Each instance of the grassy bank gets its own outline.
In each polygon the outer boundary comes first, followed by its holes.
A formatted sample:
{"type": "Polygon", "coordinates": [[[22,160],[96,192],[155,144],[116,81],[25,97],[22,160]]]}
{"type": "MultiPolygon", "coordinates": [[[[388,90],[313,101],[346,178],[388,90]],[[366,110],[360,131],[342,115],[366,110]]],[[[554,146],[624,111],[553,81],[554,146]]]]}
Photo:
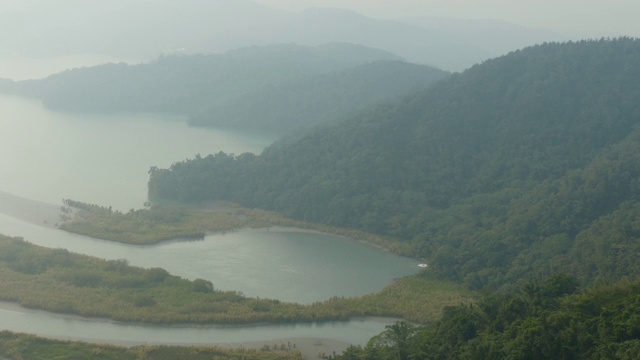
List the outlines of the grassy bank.
{"type": "Polygon", "coordinates": [[[123,347],[47,339],[25,334],[18,334],[2,330],[0,334],[0,356],[15,359],[43,360],[56,359],[62,360],[69,359],[94,359],[109,360],[113,359],[124,360],[139,360],[152,359],[156,360],[171,359],[209,360],[213,359],[228,360],[235,359],[258,360],[302,360],[300,352],[295,349],[284,348],[276,350],[272,348],[260,350],[237,348],[239,349],[229,349],[217,347],[201,346],[184,347],[176,346],[149,346],[123,347]]]}
{"type": "Polygon", "coordinates": [[[190,281],[170,274],[159,268],[146,269],[130,266],[124,260],[104,260],[83,255],[74,254],[62,249],[49,249],[30,244],[19,238],[0,236],[0,300],[15,302],[27,307],[91,317],[109,318],[116,320],[158,324],[197,323],[307,322],[314,321],[343,320],[356,316],[399,316],[411,321],[426,322],[434,320],[438,317],[443,305],[454,305],[470,300],[470,294],[456,286],[434,282],[416,276],[396,281],[377,294],[351,298],[334,298],[308,305],[287,303],[276,300],[249,298],[232,291],[217,291],[211,282],[201,279],[190,281]]]}
{"type": "Polygon", "coordinates": [[[171,205],[154,205],[147,209],[131,210],[125,214],[103,206],[88,204],[71,200],[65,200],[66,217],[59,226],[62,230],[101,239],[139,245],[153,244],[168,240],[202,238],[208,233],[230,231],[246,227],[259,228],[274,226],[292,227],[319,231],[363,241],[383,247],[402,255],[408,255],[412,252],[409,244],[399,243],[383,237],[354,230],[336,228],[324,225],[292,220],[271,212],[255,209],[247,209],[238,207],[233,204],[225,204],[214,209],[197,209],[171,205]]]}

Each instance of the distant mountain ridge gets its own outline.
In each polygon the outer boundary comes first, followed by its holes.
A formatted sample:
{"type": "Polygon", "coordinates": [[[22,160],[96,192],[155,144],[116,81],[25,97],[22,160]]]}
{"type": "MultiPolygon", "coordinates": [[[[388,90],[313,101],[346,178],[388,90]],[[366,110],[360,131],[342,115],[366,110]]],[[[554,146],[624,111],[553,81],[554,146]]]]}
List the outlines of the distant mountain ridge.
{"type": "MultiPolygon", "coordinates": [[[[561,36],[545,30],[531,29],[525,31],[519,26],[503,23],[502,31],[495,31],[495,24],[476,23],[467,31],[459,31],[440,21],[388,20],[369,18],[352,11],[322,8],[312,8],[299,13],[282,11],[247,0],[186,1],[157,0],[152,2],[115,0],[108,1],[88,0],[83,1],[61,0],[55,2],[34,0],[37,6],[23,6],[15,10],[0,13],[0,56],[14,54],[36,58],[91,54],[145,61],[156,58],[162,54],[183,53],[187,54],[208,53],[219,53],[242,47],[292,42],[304,45],[317,45],[332,42],[349,42],[390,51],[411,62],[433,66],[450,71],[459,71],[484,60],[523,47],[546,41],[564,40],[561,36]],[[491,44],[510,44],[499,48],[491,44]]],[[[459,27],[466,23],[453,21],[459,27]]]]}
{"type": "Polygon", "coordinates": [[[122,63],[70,70],[41,79],[16,82],[5,80],[0,82],[0,91],[40,98],[46,107],[55,110],[90,112],[160,112],[188,116],[191,125],[266,132],[279,135],[321,123],[332,121],[372,104],[399,96],[417,87],[424,87],[447,76],[447,72],[422,65],[409,64],[390,53],[362,46],[343,43],[333,43],[313,47],[290,44],[248,47],[216,55],[182,55],[166,56],[147,64],[129,65],[122,63]]]}
{"type": "MultiPolygon", "coordinates": [[[[562,36],[551,31],[527,28],[505,22],[491,21],[473,21],[433,19],[405,19],[393,20],[369,18],[354,11],[330,8],[310,8],[299,13],[293,14],[276,25],[263,27],[260,32],[244,40],[252,43],[267,44],[277,39],[278,42],[291,42],[312,45],[335,41],[343,41],[360,44],[393,52],[411,62],[433,66],[450,71],[460,71],[482,61],[508,52],[539,43],[564,40],[562,36]]],[[[231,44],[221,37],[213,41],[224,43],[223,48],[231,44]]]]}
{"type": "Polygon", "coordinates": [[[459,39],[471,44],[494,56],[504,55],[511,51],[517,50],[525,47],[546,42],[555,42],[567,40],[562,35],[550,30],[531,28],[511,23],[506,21],[487,19],[457,19],[426,17],[404,17],[396,20],[404,23],[445,34],[447,38],[459,39]]]}
{"type": "Polygon", "coordinates": [[[619,39],[539,45],[490,60],[396,102],[370,109],[344,122],[318,130],[294,142],[275,144],[258,156],[247,154],[232,156],[223,153],[176,163],[169,169],[154,169],[149,182],[150,199],[193,203],[211,200],[232,200],[247,206],[274,210],[298,219],[356,228],[390,236],[412,244],[413,255],[428,258],[430,275],[463,282],[473,289],[499,285],[524,278],[565,271],[588,283],[613,280],[640,272],[640,263],[634,259],[640,248],[640,223],[637,216],[640,202],[640,39],[619,39]]]}
{"type": "Polygon", "coordinates": [[[224,54],[215,55],[167,56],[148,64],[131,65],[113,64],[69,71],[51,76],[43,81],[40,94],[46,107],[54,109],[81,111],[122,111],[167,112],[187,114],[231,99],[264,86],[343,69],[365,62],[386,59],[397,59],[396,55],[359,46],[338,45],[334,44],[312,47],[289,44],[244,48],[224,54]]]}

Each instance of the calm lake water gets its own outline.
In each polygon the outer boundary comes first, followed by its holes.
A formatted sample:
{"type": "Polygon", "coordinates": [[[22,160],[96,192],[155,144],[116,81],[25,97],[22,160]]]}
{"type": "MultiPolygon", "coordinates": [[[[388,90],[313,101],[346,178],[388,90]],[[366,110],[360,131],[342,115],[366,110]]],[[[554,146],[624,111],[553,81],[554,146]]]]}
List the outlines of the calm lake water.
{"type": "MultiPolygon", "coordinates": [[[[87,115],[55,113],[42,108],[38,101],[0,96],[0,191],[59,205],[64,197],[121,209],[140,208],[146,199],[147,170],[152,166],[167,167],[175,161],[221,151],[233,153],[252,152],[259,153],[272,140],[225,132],[190,128],[176,118],[153,115],[87,115]]],[[[20,236],[35,244],[111,259],[127,259],[131,265],[146,267],[163,267],[173,274],[190,279],[201,278],[209,280],[220,290],[238,290],[246,295],[305,303],[324,300],[334,296],[354,296],[378,291],[398,277],[418,272],[417,261],[396,256],[380,249],[358,242],[324,234],[279,228],[254,230],[248,229],[208,236],[202,241],[178,241],[144,247],[121,244],[79,236],[29,223],[0,214],[0,234],[20,236]]],[[[124,339],[141,343],[205,343],[233,341],[252,341],[294,336],[298,337],[311,336],[362,344],[369,338],[383,330],[390,320],[359,320],[326,324],[288,325],[224,328],[142,326],[84,319],[16,308],[0,305],[0,328],[52,336],[120,342],[124,339]]]]}
{"type": "Polygon", "coordinates": [[[134,246],[90,238],[28,223],[0,214],[0,233],[11,236],[21,236],[31,243],[52,248],[66,248],[73,252],[109,259],[127,259],[131,265],[146,267],[161,267],[173,274],[189,279],[202,278],[211,281],[218,290],[238,290],[248,296],[271,298],[300,303],[310,303],[327,299],[333,296],[355,296],[379,291],[396,278],[415,273],[419,270],[417,260],[401,257],[366,244],[329,235],[281,228],[267,229],[249,229],[207,236],[203,241],[178,241],[150,246],[134,246]]]}
{"type": "Polygon", "coordinates": [[[190,128],[179,118],[169,116],[129,114],[107,115],[72,114],[48,111],[42,107],[39,101],[14,97],[0,96],[0,180],[0,191],[32,199],[58,204],[65,198],[108,206],[124,211],[141,208],[145,202],[149,167],[154,166],[166,168],[174,162],[194,157],[198,153],[204,155],[221,151],[238,154],[245,152],[260,153],[273,140],[220,131],[190,128]]]}

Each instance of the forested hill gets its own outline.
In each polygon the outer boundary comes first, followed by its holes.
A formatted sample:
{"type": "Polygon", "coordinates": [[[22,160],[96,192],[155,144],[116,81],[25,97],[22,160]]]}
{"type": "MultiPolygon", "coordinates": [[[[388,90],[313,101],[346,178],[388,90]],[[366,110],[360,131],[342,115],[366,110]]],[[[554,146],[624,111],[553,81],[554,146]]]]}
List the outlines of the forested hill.
{"type": "Polygon", "coordinates": [[[274,86],[267,86],[254,92],[248,93],[233,100],[217,106],[213,106],[189,118],[189,123],[193,125],[232,128],[243,130],[258,130],[262,132],[285,133],[297,128],[330,122],[382,101],[387,101],[405,94],[420,87],[425,87],[449,75],[447,72],[422,65],[413,64],[401,61],[377,61],[344,70],[288,82],[274,86]]]}
{"type": "Polygon", "coordinates": [[[219,105],[268,85],[273,85],[341,70],[376,61],[401,60],[391,53],[362,46],[343,43],[334,43],[314,47],[289,44],[247,47],[221,54],[195,55],[174,55],[164,56],[152,62],[133,65],[123,64],[107,64],[93,67],[68,70],[41,80],[20,81],[10,86],[3,85],[4,89],[26,95],[40,97],[46,107],[57,110],[96,112],[168,112],[182,114],[190,114],[202,111],[210,106],[219,105]]]}
{"type": "Polygon", "coordinates": [[[448,72],[423,65],[410,64],[387,52],[350,44],[337,43],[314,47],[294,45],[283,45],[245,48],[218,55],[166,56],[148,64],[111,64],[67,71],[41,80],[16,82],[0,79],[0,91],[41,98],[46,107],[57,110],[93,112],[161,112],[185,115],[191,125],[264,132],[277,136],[320,123],[329,122],[381,101],[396,98],[420,87],[425,87],[447,76],[448,72]]]}
{"type": "Polygon", "coordinates": [[[398,238],[413,244],[414,255],[428,258],[430,274],[466,283],[471,288],[499,285],[522,277],[541,276],[561,271],[571,273],[585,283],[619,278],[640,273],[637,254],[640,250],[640,66],[640,39],[620,39],[536,45],[483,63],[392,104],[375,107],[343,123],[316,131],[294,143],[272,145],[259,156],[217,154],[176,163],[169,169],[152,169],[149,185],[149,199],[194,203],[218,199],[237,201],[243,205],[274,210],[298,219],[361,229],[398,238]]]}
{"type": "Polygon", "coordinates": [[[614,284],[605,284],[589,289],[581,289],[576,286],[575,279],[559,273],[543,281],[527,281],[507,291],[501,291],[484,297],[472,305],[462,304],[456,307],[445,307],[440,321],[420,328],[405,322],[398,322],[370,340],[365,347],[351,346],[335,360],[392,359],[470,359],[496,360],[507,359],[602,359],[635,360],[640,358],[640,320],[637,315],[640,310],[640,281],[622,280],[614,284]]]}

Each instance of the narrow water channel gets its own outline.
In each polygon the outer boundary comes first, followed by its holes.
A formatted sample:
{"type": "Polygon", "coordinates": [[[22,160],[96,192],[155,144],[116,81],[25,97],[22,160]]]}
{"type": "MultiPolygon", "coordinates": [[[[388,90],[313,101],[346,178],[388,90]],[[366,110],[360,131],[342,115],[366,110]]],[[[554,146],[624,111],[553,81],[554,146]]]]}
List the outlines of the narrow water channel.
{"type": "Polygon", "coordinates": [[[4,329],[60,339],[71,339],[92,342],[105,342],[129,346],[150,344],[185,345],[228,344],[298,338],[309,338],[335,340],[349,344],[364,344],[373,336],[384,330],[384,326],[393,323],[393,319],[383,318],[367,318],[341,322],[267,325],[225,326],[160,326],[120,323],[107,320],[81,318],[76,316],[56,314],[19,307],[14,304],[0,302],[0,329],[4,329]]]}

